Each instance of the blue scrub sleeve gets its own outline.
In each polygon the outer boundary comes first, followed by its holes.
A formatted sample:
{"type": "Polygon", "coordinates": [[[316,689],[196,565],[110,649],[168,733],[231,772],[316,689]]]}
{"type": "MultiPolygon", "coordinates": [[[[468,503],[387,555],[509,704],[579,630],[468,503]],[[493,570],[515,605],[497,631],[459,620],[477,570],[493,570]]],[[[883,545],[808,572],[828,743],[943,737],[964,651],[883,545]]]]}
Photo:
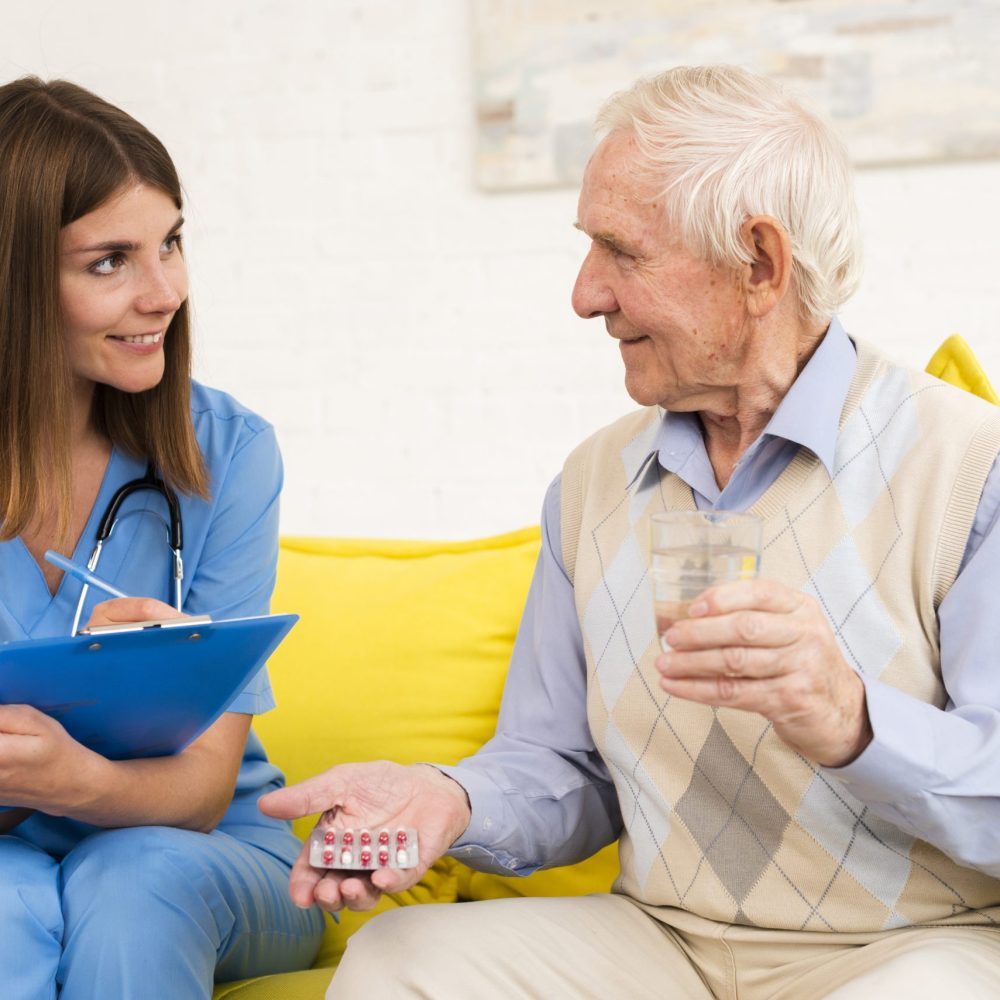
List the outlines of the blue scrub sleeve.
{"type": "MultiPolygon", "coordinates": [[[[185,600],[185,612],[192,614],[208,613],[218,620],[267,614],[276,577],[278,537],[279,498],[283,480],[283,468],[273,428],[262,421],[254,426],[248,424],[221,481],[212,483],[216,509],[185,600]]],[[[256,714],[270,710],[275,704],[266,668],[263,668],[229,707],[227,711],[256,714]]]]}

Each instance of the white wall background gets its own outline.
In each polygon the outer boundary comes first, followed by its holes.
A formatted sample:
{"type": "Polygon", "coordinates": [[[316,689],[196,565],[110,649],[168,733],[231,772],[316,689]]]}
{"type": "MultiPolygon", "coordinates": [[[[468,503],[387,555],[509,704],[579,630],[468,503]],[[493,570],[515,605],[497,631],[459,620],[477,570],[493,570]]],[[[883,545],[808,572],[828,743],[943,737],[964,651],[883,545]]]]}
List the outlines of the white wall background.
{"type": "MultiPolygon", "coordinates": [[[[576,198],[571,190],[483,195],[473,183],[471,15],[464,0],[241,0],[100,6],[57,0],[29,5],[0,0],[0,81],[28,73],[73,79],[125,108],[159,135],[175,158],[187,191],[187,236],[196,320],[198,377],[228,390],[276,423],[287,464],[282,530],[292,533],[459,538],[504,531],[536,521],[545,487],[575,442],[628,408],[616,349],[598,322],[582,322],[571,313],[568,296],[587,241],[572,229],[576,198]]],[[[868,248],[864,287],[843,312],[847,327],[905,361],[922,366],[945,334],[961,331],[1000,384],[1000,231],[1000,161],[867,170],[857,179],[868,248]]]]}

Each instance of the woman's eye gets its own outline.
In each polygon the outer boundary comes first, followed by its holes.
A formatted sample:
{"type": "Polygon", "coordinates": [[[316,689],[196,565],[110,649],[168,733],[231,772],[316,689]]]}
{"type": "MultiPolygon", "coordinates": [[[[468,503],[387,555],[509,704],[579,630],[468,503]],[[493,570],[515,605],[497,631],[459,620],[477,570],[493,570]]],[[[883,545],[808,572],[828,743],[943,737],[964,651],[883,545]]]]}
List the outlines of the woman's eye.
{"type": "Polygon", "coordinates": [[[161,245],[161,253],[170,254],[176,250],[180,250],[182,241],[182,233],[175,233],[167,238],[161,245]]]}
{"type": "Polygon", "coordinates": [[[116,253],[107,256],[90,265],[89,270],[93,273],[100,275],[112,275],[123,263],[122,254],[116,253]]]}

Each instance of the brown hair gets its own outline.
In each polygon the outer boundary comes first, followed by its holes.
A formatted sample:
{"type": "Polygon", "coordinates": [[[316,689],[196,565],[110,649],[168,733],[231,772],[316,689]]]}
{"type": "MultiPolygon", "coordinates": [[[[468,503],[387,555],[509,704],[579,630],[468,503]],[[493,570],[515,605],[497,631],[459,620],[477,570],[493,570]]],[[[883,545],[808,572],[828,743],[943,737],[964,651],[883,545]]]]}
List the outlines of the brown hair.
{"type": "MultiPolygon", "coordinates": [[[[70,374],[65,352],[59,301],[59,237],[61,228],[92,211],[129,182],[142,182],[165,192],[180,209],[183,199],[175,167],[161,142],[131,116],[75,84],[26,77],[0,87],[0,541],[21,534],[42,512],[56,512],[60,535],[68,528],[71,506],[70,417],[70,374]]],[[[190,416],[191,341],[187,301],[174,316],[164,342],[165,372],[158,386],[133,394],[98,384],[92,405],[95,424],[121,451],[153,462],[167,484],[177,490],[206,497],[208,476],[190,416]]]]}

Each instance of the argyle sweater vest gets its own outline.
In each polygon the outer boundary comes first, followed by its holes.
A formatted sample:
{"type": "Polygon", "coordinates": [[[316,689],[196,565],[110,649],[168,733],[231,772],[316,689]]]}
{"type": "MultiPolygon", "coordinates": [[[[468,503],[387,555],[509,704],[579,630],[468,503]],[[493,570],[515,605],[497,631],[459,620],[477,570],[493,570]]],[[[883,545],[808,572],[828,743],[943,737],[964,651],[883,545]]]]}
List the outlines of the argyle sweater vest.
{"type": "MultiPolygon", "coordinates": [[[[649,906],[679,907],[713,920],[775,928],[859,933],[927,923],[1000,924],[1000,881],[957,864],[936,848],[874,815],[843,783],[783,744],[767,721],[754,713],[704,706],[665,695],[653,663],[658,651],[649,578],[649,515],[667,509],[695,509],[691,490],[650,455],[663,414],[654,407],[628,416],[587,439],[567,460],[562,479],[563,555],[574,586],[587,663],[589,723],[617,790],[625,829],[620,841],[621,874],[615,888],[649,906]]],[[[841,418],[832,477],[815,455],[803,448],[750,510],[765,520],[761,575],[812,594],[826,613],[845,659],[858,671],[941,708],[947,701],[940,674],[936,608],[954,581],[987,475],[1000,446],[1000,410],[925,375],[896,367],[863,345],[858,345],[858,364],[841,418]]]]}

